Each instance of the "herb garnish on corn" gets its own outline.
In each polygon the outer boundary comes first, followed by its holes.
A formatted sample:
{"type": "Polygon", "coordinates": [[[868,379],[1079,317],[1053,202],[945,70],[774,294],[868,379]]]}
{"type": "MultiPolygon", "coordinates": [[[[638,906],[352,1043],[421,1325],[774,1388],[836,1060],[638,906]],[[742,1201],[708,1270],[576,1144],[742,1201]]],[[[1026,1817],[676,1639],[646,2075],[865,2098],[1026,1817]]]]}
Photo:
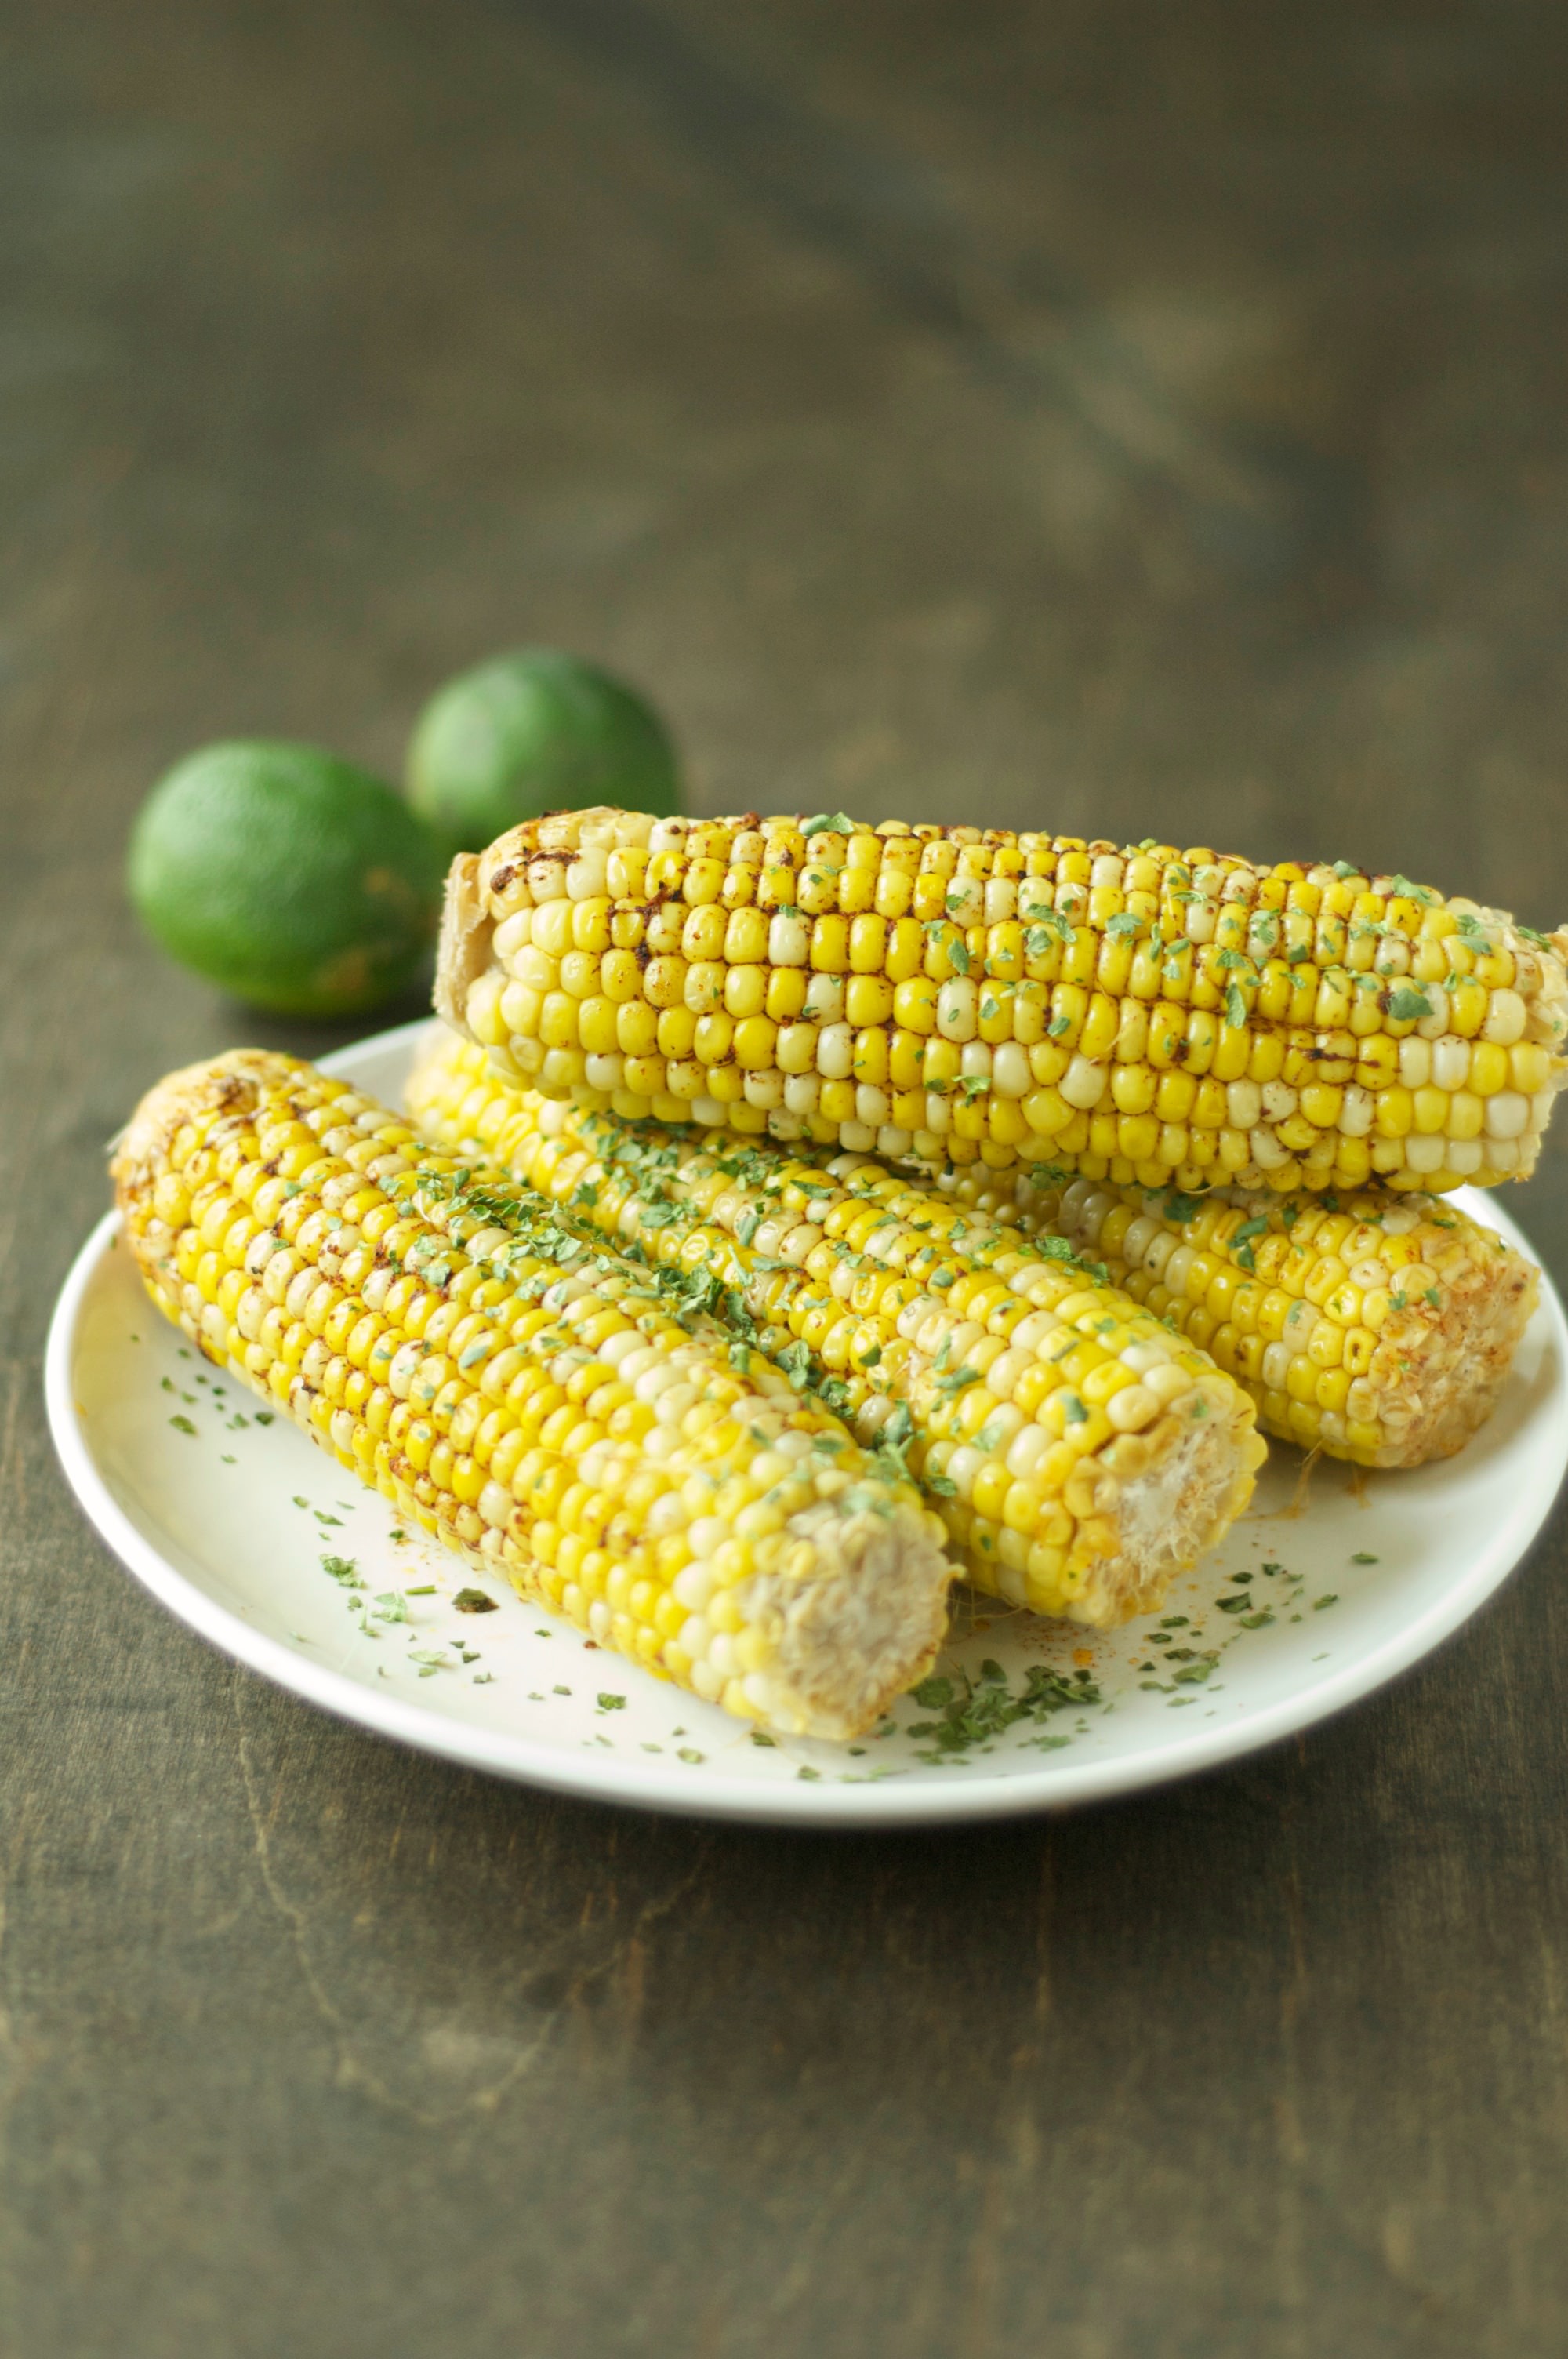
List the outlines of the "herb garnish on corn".
{"type": "Polygon", "coordinates": [[[1536,1268],[1500,1236],[1443,1199],[1371,1190],[1314,1197],[1217,1190],[1202,1197],[1110,1186],[1036,1167],[1033,1176],[966,1172],[944,1185],[955,1201],[1016,1219],[1026,1234],[1054,1234],[1103,1262],[1115,1283],[1213,1356],[1251,1391],[1267,1430],[1370,1467],[1411,1467],[1456,1452],[1487,1418],[1539,1297],[1536,1268]]]}
{"type": "Polygon", "coordinates": [[[559,1609],[602,1643],[741,1715],[790,1732],[839,1739],[861,1732],[931,1665],[943,1632],[951,1568],[913,1487],[867,1453],[819,1402],[801,1398],[760,1353],[738,1369],[726,1334],[699,1314],[676,1322],[643,1270],[537,1197],[513,1188],[502,1216],[456,1162],[427,1151],[406,1125],[355,1090],[287,1057],[242,1050],[168,1077],[140,1105],[113,1166],[127,1236],[154,1300],[216,1364],[227,1364],[398,1508],[526,1595],[559,1609]]]}
{"type": "Polygon", "coordinates": [[[1207,852],[961,828],[857,825],[837,812],[812,819],[662,820],[606,808],[531,821],[454,864],[449,882],[438,1005],[516,1081],[596,1109],[814,1141],[932,1165],[1047,1161],[1122,1186],[1351,1188],[1374,1180],[1433,1191],[1527,1176],[1568,1060],[1568,932],[1543,937],[1502,913],[1346,864],[1260,867],[1207,852]]]}
{"type": "Polygon", "coordinates": [[[852,1157],[829,1169],[770,1142],[638,1128],[504,1086],[474,1048],[448,1038],[420,1060],[407,1093],[414,1120],[431,1137],[509,1169],[545,1195],[646,1256],[679,1297],[714,1308],[736,1333],[736,1353],[766,1349],[795,1379],[850,1418],[863,1438],[905,1452],[979,1586],[1037,1611],[1104,1626],[1157,1607],[1171,1582],[1246,1506],[1262,1455],[1250,1401],[1235,1383],[1058,1244],[1028,1242],[991,1219],[972,1219],[910,1181],[852,1157]]]}

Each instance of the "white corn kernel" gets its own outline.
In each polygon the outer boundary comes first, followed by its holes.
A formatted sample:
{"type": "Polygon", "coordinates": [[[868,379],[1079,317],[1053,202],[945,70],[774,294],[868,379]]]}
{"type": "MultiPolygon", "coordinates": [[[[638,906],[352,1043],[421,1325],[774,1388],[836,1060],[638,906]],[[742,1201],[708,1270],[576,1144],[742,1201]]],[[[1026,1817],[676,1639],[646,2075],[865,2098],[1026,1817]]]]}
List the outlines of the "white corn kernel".
{"type": "Polygon", "coordinates": [[[1433,1053],[1432,1044],[1416,1035],[1411,1035],[1399,1042],[1399,1068],[1400,1083],[1411,1090],[1427,1086],[1432,1080],[1433,1053]]]}
{"type": "Polygon", "coordinates": [[[816,1049],[816,1071],[823,1079],[839,1080],[848,1078],[852,1069],[854,1042],[853,1030],[848,1024],[837,1023],[825,1027],[818,1035],[816,1049]]]}
{"type": "Polygon", "coordinates": [[[1359,1084],[1351,1083],[1346,1087],[1337,1128],[1344,1136],[1354,1138],[1365,1137],[1370,1132],[1376,1111],[1375,1094],[1359,1084]]]}
{"type": "Polygon", "coordinates": [[[1492,992],[1487,1017],[1480,1036],[1487,1042],[1505,1047],[1512,1046],[1523,1037],[1528,1013],[1523,998],[1512,989],[1499,987],[1492,992]]]}
{"type": "Polygon", "coordinates": [[[508,965],[517,951],[527,945],[531,939],[532,906],[513,912],[496,927],[492,944],[493,957],[503,965],[508,965]]]}
{"type": "Polygon", "coordinates": [[[582,848],[568,864],[566,875],[567,894],[574,902],[605,896],[607,881],[607,852],[597,845],[582,848]]]}
{"type": "Polygon", "coordinates": [[[978,1027],[978,992],[976,984],[970,975],[953,976],[941,985],[938,995],[936,1017],[938,1033],[945,1038],[960,1043],[974,1039],[978,1027]]]}
{"type": "Polygon", "coordinates": [[[1081,1111],[1091,1111],[1100,1103],[1108,1082],[1108,1072],[1106,1067],[1080,1055],[1076,1055],[1058,1085],[1059,1093],[1067,1103],[1081,1111]]]}
{"type": "Polygon", "coordinates": [[[810,947],[810,920],[798,915],[788,917],[775,912],[769,924],[768,960],[773,967],[801,967],[807,963],[810,947]]]}

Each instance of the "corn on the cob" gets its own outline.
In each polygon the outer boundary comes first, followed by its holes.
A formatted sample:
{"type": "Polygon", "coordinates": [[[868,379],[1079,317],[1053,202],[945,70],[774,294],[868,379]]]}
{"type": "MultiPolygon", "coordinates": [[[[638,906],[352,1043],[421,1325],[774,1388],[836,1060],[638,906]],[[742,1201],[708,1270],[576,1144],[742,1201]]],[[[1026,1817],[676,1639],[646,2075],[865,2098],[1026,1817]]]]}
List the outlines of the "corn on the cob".
{"type": "Polygon", "coordinates": [[[623,1654],[741,1714],[787,1731],[837,1738],[857,1734],[930,1664],[940,1639],[950,1577],[935,1519],[817,1403],[803,1401],[758,1354],[742,1375],[720,1330],[698,1318],[682,1328],[658,1302],[646,1272],[576,1233],[543,1201],[516,1194],[503,1211],[466,1189],[460,1169],[422,1148],[406,1125],[356,1092],[288,1058],[243,1050],[168,1078],[143,1102],[113,1168],[130,1243],[156,1301],[212,1360],[230,1365],[399,1509],[623,1654]]]}
{"type": "Polygon", "coordinates": [[[687,821],[597,809],[530,821],[453,864],[438,1005],[515,1080],[598,1109],[810,1140],[932,1165],[1045,1160],[1115,1184],[1327,1189],[1383,1182],[1433,1191],[1529,1174],[1554,1093],[1568,1076],[1568,931],[1547,939],[1474,903],[1344,864],[1260,868],[1210,853],[961,828],[858,827],[842,817],[687,821]]]}
{"type": "Polygon", "coordinates": [[[944,1186],[955,1201],[1016,1220],[1024,1234],[1055,1234],[1104,1265],[1112,1281],[1206,1351],[1252,1393],[1266,1430],[1305,1446],[1376,1468],[1411,1467],[1456,1452],[1487,1419],[1538,1299],[1538,1273],[1524,1256],[1445,1200],[1374,1190],[1321,1197],[1217,1190],[1200,1198],[1054,1177],[960,1173],[944,1186]]]}
{"type": "Polygon", "coordinates": [[[971,1220],[877,1166],[860,1164],[850,1185],[772,1143],[643,1129],[500,1084],[479,1050],[449,1038],[421,1061],[409,1086],[409,1111],[425,1135],[505,1167],[559,1205],[582,1206],[598,1228],[676,1274],[849,1417],[860,1435],[904,1448],[977,1585],[1040,1612],[1104,1626],[1157,1608],[1173,1580],[1243,1511],[1264,1452],[1245,1392],[1155,1321],[1060,1253],[1029,1245],[993,1220],[971,1220]]]}

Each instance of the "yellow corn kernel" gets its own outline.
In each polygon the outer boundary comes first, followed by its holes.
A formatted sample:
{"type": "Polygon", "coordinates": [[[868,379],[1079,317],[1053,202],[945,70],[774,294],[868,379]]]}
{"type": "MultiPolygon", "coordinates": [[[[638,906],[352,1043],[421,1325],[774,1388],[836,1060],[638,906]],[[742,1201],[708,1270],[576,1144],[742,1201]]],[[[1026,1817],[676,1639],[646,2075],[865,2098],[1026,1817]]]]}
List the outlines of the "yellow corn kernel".
{"type": "Polygon", "coordinates": [[[895,1006],[895,988],[885,975],[878,973],[854,973],[848,981],[845,996],[845,1018],[855,1028],[885,1026],[893,1018],[895,1006]]]}

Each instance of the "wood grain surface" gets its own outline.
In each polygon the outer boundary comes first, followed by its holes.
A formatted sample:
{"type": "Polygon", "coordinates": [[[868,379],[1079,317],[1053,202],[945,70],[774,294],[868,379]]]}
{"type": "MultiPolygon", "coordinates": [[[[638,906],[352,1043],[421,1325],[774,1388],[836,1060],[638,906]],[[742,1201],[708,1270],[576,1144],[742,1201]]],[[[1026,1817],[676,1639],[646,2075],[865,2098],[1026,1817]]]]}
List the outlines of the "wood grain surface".
{"type": "MultiPolygon", "coordinates": [[[[539,638],[617,664],[658,696],[687,749],[702,808],[833,806],[1388,863],[1551,924],[1568,915],[1568,429],[1563,16],[1526,0],[1327,0],[1313,10],[1227,0],[14,0],[0,16],[0,2351],[36,2359],[1531,2359],[1568,2348],[1568,1841],[1561,1520],[1498,1603],[1421,1672],[1303,1743],[1154,1799],[991,1832],[829,1842],[645,1821],[492,1784],[345,1730],[232,1667],[157,1610],[91,1538],[57,1474],[42,1422],[38,1355],[52,1296],[105,1195],[103,1143],[158,1071],[243,1038],[318,1049],[338,1036],[265,1026],[167,967],[135,934],[119,884],[128,820],[161,767],[204,738],[255,732],[322,740],[395,774],[414,711],[442,676],[497,646],[539,638]]],[[[1563,1120],[1542,1178],[1513,1197],[1548,1263],[1568,1277],[1563,1120]]]]}

